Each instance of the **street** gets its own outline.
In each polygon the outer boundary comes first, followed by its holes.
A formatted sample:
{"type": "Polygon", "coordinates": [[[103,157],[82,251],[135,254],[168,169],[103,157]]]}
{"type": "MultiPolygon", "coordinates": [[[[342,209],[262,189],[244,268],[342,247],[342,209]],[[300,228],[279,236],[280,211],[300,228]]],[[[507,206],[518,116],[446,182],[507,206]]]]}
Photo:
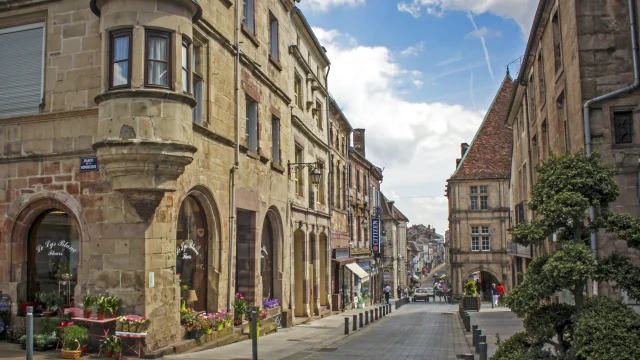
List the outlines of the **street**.
{"type": "MultiPolygon", "coordinates": [[[[352,359],[356,358],[381,359],[455,359],[457,354],[470,353],[457,312],[457,305],[430,302],[428,303],[410,303],[393,312],[389,315],[347,336],[343,335],[344,323],[343,316],[337,315],[318,320],[306,325],[299,325],[259,339],[259,359],[284,359],[288,360],[309,359],[352,359]]],[[[194,353],[171,356],[170,359],[251,359],[251,348],[249,340],[223,347],[194,353]]]]}

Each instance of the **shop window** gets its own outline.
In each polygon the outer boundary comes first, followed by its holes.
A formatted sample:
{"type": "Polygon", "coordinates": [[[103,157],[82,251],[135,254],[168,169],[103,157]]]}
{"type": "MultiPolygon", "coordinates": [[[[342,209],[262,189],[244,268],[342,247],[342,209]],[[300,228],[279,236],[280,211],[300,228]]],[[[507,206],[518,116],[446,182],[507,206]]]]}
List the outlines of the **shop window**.
{"type": "Polygon", "coordinates": [[[74,289],[77,283],[80,241],[79,232],[75,221],[63,211],[53,210],[43,214],[35,221],[30,230],[28,245],[27,268],[27,297],[29,301],[35,300],[37,293],[56,292],[63,296],[66,304],[72,304],[74,289]]]}
{"type": "Polygon", "coordinates": [[[194,289],[197,299],[193,303],[192,308],[197,311],[202,311],[206,310],[206,300],[208,279],[207,275],[208,241],[208,233],[206,219],[206,215],[199,201],[193,196],[188,196],[183,202],[180,209],[177,226],[176,245],[176,272],[180,278],[180,283],[183,299],[190,295],[189,291],[194,289]]]}

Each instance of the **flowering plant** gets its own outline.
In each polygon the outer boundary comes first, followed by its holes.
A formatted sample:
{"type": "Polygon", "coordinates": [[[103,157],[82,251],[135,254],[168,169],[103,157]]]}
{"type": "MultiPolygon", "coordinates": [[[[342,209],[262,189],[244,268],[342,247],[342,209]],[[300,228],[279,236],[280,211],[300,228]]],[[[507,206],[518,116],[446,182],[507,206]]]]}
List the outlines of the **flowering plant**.
{"type": "Polygon", "coordinates": [[[240,323],[241,324],[242,319],[242,315],[247,313],[248,307],[248,303],[242,295],[242,294],[238,293],[235,295],[234,306],[234,311],[236,315],[236,317],[234,317],[236,324],[240,323]]]}
{"type": "Polygon", "coordinates": [[[265,308],[258,308],[256,319],[257,325],[261,325],[262,324],[262,320],[264,320],[267,318],[268,314],[265,308]]]}
{"type": "Polygon", "coordinates": [[[226,310],[221,310],[220,313],[222,318],[227,322],[229,322],[233,320],[234,318],[234,313],[230,311],[227,312],[226,310]]]}
{"type": "Polygon", "coordinates": [[[267,309],[270,309],[278,306],[279,304],[279,300],[277,299],[273,299],[269,300],[266,300],[262,302],[263,307],[267,309]]]}

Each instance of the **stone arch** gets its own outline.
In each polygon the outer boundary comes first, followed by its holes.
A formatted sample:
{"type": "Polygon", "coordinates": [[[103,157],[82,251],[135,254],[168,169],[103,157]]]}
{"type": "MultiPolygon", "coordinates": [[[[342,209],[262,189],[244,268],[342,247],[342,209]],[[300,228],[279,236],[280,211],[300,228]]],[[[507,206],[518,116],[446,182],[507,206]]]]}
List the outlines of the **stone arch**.
{"type": "Polygon", "coordinates": [[[87,227],[81,216],[82,208],[75,198],[63,193],[42,192],[28,197],[23,197],[15,201],[8,209],[3,231],[6,235],[4,240],[0,239],[0,243],[4,242],[4,246],[9,258],[7,262],[8,267],[7,271],[3,271],[0,277],[4,278],[5,282],[13,284],[8,294],[15,299],[27,299],[27,264],[29,235],[33,224],[40,216],[50,211],[61,211],[67,214],[72,220],[77,228],[80,242],[80,257],[78,267],[78,275],[76,287],[73,291],[75,298],[80,293],[79,289],[87,273],[86,262],[83,258],[83,243],[87,243],[91,240],[88,235],[87,227]]]}
{"type": "Polygon", "coordinates": [[[260,255],[261,259],[260,274],[262,282],[262,298],[276,298],[282,301],[284,294],[282,281],[284,269],[284,255],[283,257],[284,245],[283,228],[280,214],[278,210],[275,206],[271,206],[266,212],[262,228],[260,255]]]}
{"type": "MultiPolygon", "coordinates": [[[[178,218],[184,202],[187,198],[192,197],[196,199],[204,212],[205,222],[206,226],[207,246],[206,284],[206,308],[210,311],[217,311],[219,307],[220,295],[219,283],[223,271],[222,265],[221,226],[221,220],[218,206],[212,193],[205,185],[196,185],[186,192],[180,200],[177,210],[178,218]]],[[[177,217],[175,221],[180,221],[177,217]]]]}
{"type": "Polygon", "coordinates": [[[475,273],[480,273],[480,282],[484,281],[485,286],[482,290],[483,299],[487,300],[491,300],[491,283],[495,282],[496,284],[500,282],[501,276],[499,278],[498,274],[502,274],[491,267],[481,266],[483,267],[476,267],[469,271],[465,273],[461,280],[461,287],[464,292],[464,285],[470,276],[475,273]]]}

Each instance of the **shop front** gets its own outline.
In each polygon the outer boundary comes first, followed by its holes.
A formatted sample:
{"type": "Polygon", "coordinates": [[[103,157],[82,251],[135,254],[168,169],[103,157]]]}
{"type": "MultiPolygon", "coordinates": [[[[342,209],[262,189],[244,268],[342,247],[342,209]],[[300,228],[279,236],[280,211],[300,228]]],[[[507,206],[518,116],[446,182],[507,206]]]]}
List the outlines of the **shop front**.
{"type": "Polygon", "coordinates": [[[332,252],[332,301],[332,311],[343,311],[347,306],[351,305],[352,297],[352,290],[351,286],[352,282],[352,274],[346,266],[347,265],[354,262],[356,260],[349,257],[349,248],[335,248],[332,252]]]}

